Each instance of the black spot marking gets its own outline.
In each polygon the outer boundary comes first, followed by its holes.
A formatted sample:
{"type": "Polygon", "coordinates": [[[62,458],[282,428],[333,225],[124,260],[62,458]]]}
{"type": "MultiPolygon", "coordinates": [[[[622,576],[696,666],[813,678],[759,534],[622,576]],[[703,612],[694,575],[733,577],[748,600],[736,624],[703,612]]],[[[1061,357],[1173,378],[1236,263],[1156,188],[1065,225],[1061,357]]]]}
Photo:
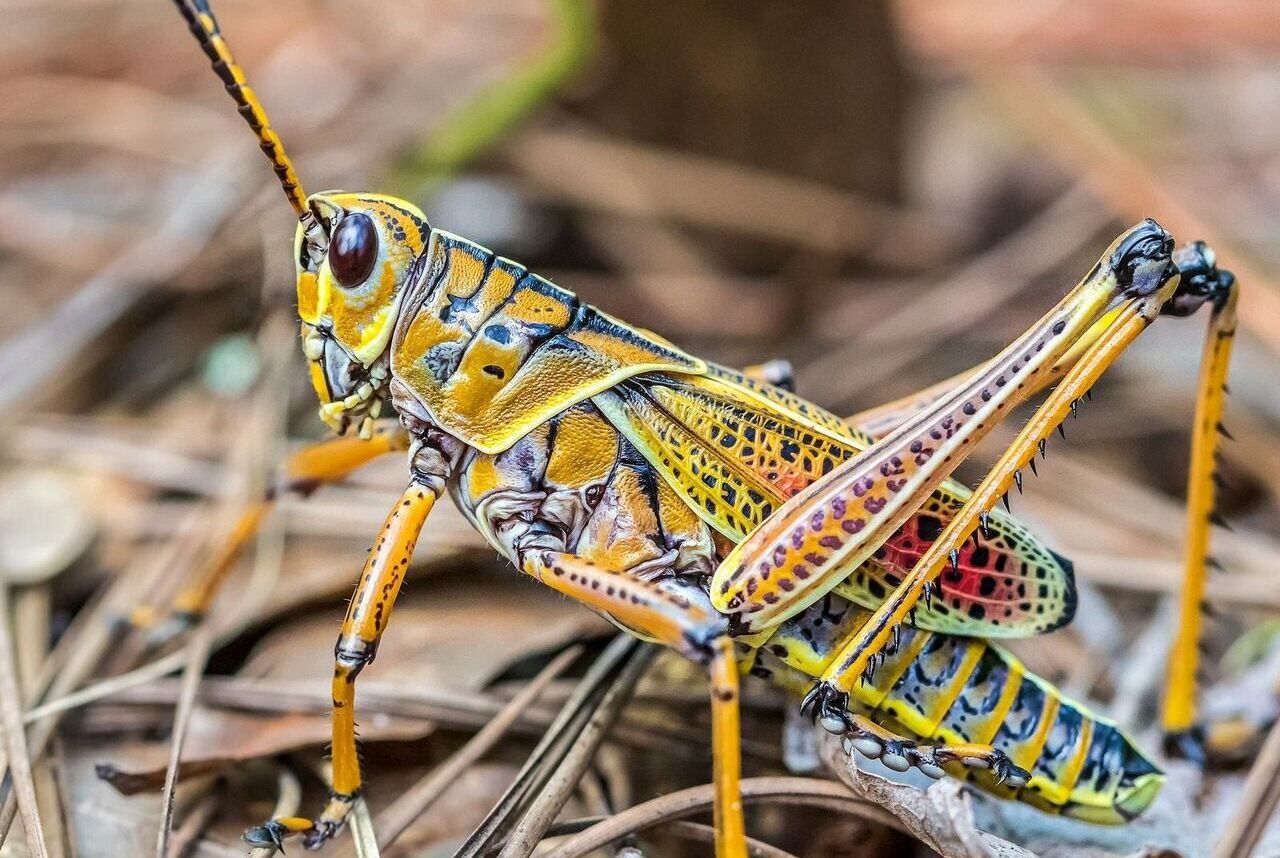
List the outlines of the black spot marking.
{"type": "Polygon", "coordinates": [[[921,540],[927,543],[933,543],[940,535],[943,528],[942,522],[936,517],[924,515],[917,515],[917,521],[918,533],[921,540]]]}

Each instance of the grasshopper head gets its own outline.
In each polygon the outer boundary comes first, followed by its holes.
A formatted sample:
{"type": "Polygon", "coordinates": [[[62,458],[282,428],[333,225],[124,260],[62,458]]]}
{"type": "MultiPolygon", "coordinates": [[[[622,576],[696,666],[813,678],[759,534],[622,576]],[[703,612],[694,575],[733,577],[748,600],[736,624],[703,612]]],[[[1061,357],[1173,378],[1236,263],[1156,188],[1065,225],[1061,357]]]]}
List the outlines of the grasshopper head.
{"type": "Polygon", "coordinates": [[[298,309],[302,324],[303,349],[308,361],[313,384],[322,404],[321,418],[338,432],[355,423],[364,433],[381,409],[388,372],[387,352],[404,291],[416,262],[426,248],[430,229],[424,214],[411,203],[378,194],[327,192],[308,196],[307,207],[319,223],[324,240],[317,241],[317,232],[300,223],[295,241],[298,309]]]}
{"type": "Polygon", "coordinates": [[[412,204],[383,195],[328,192],[307,196],[281,139],[230,50],[208,0],[177,0],[177,7],[271,163],[288,202],[299,219],[294,256],[298,267],[297,287],[304,351],[310,363],[311,378],[322,403],[321,417],[338,432],[357,421],[363,435],[369,433],[382,404],[382,392],[388,377],[387,348],[396,324],[400,301],[415,264],[429,241],[430,228],[423,213],[412,204]]]}

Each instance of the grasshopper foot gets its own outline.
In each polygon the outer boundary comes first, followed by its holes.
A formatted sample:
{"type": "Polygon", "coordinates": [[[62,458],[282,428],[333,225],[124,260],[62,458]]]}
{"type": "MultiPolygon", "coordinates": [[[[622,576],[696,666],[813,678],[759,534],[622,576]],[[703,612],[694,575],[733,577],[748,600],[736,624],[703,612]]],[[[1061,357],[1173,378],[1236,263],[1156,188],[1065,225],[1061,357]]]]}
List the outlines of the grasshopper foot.
{"type": "MultiPolygon", "coordinates": [[[[1015,764],[1001,751],[993,750],[990,761],[990,767],[998,782],[1014,789],[1025,787],[1031,777],[1031,773],[1015,764]]],[[[963,760],[968,765],[968,760],[963,760]]]]}
{"type": "Polygon", "coordinates": [[[304,847],[309,850],[317,849],[336,834],[342,825],[337,823],[322,821],[315,821],[301,817],[282,817],[271,820],[260,826],[247,830],[242,836],[244,841],[255,848],[269,847],[284,853],[285,840],[293,836],[300,836],[304,847]]]}
{"type": "Polygon", "coordinates": [[[281,852],[284,852],[284,841],[288,832],[279,822],[272,820],[263,825],[249,829],[243,834],[243,840],[254,848],[267,847],[272,847],[281,852]]]}
{"type": "Polygon", "coordinates": [[[303,817],[280,817],[245,832],[242,839],[256,847],[271,846],[283,852],[283,844],[289,837],[298,836],[306,850],[317,850],[341,831],[359,795],[331,792],[328,803],[320,817],[315,820],[303,817]]]}
{"type": "Polygon", "coordinates": [[[144,641],[150,647],[156,649],[161,648],[171,642],[184,636],[202,621],[204,615],[199,613],[183,611],[172,611],[163,620],[144,632],[144,641]]]}
{"type": "Polygon", "coordinates": [[[958,762],[969,768],[991,770],[998,782],[1015,789],[1025,786],[1031,777],[1030,772],[1016,765],[1003,752],[988,746],[952,746],[920,744],[870,726],[860,726],[855,721],[844,735],[843,744],[846,753],[857,753],[872,759],[878,759],[890,770],[904,772],[914,767],[932,779],[937,780],[947,775],[945,764],[958,762]]]}
{"type": "Polygon", "coordinates": [[[854,726],[848,712],[849,695],[826,682],[818,682],[806,695],[801,704],[801,712],[812,719],[830,734],[843,736],[853,730],[854,726]]]}
{"type": "Polygon", "coordinates": [[[1162,746],[1164,753],[1171,758],[1191,761],[1202,767],[1206,764],[1208,757],[1206,750],[1207,742],[1207,734],[1202,725],[1195,725],[1185,730],[1164,733],[1162,746]]]}

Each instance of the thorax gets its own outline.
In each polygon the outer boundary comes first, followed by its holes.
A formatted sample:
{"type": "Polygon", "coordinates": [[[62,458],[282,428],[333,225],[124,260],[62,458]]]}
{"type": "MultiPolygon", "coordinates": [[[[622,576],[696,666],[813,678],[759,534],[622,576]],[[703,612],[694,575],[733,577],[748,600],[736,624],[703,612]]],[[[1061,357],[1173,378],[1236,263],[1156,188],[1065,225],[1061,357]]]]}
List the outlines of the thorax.
{"type": "Polygon", "coordinates": [[[704,579],[714,567],[718,551],[710,530],[590,401],[581,402],[537,425],[505,450],[488,454],[443,433],[421,412],[413,417],[402,385],[392,385],[397,405],[415,435],[439,447],[453,466],[446,487],[458,508],[496,550],[518,565],[521,550],[535,546],[572,553],[619,572],[656,580],[666,577],[704,579]]]}

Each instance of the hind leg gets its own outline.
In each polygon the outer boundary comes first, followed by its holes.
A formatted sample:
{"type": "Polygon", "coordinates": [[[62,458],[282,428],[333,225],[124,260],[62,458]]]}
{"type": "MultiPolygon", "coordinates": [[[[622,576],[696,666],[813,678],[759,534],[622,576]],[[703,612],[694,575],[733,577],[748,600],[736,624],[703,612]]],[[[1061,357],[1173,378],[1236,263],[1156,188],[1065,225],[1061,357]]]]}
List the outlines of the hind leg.
{"type": "Polygon", "coordinates": [[[1201,761],[1205,758],[1206,729],[1198,717],[1196,702],[1196,676],[1199,666],[1203,608],[1209,558],[1208,554],[1211,524],[1220,523],[1215,509],[1217,489],[1216,462],[1219,435],[1225,433],[1222,422],[1227,373],[1235,327],[1238,290],[1229,274],[1213,270],[1211,251],[1198,245],[1194,249],[1207,258],[1203,267],[1217,275],[1223,293],[1213,304],[1201,362],[1186,503],[1187,520],[1184,553],[1184,571],[1177,632],[1169,654],[1161,717],[1167,752],[1201,761]]]}
{"type": "Polygon", "coordinates": [[[957,763],[965,768],[991,771],[996,781],[1015,789],[1026,785],[1031,776],[1030,772],[1016,765],[1004,752],[986,744],[957,744],[953,745],[922,743],[897,734],[881,726],[864,716],[842,711],[818,713],[818,722],[828,731],[841,736],[846,754],[856,752],[870,759],[878,759],[889,769],[900,773],[915,768],[933,779],[940,779],[948,773],[944,766],[957,763]]]}

